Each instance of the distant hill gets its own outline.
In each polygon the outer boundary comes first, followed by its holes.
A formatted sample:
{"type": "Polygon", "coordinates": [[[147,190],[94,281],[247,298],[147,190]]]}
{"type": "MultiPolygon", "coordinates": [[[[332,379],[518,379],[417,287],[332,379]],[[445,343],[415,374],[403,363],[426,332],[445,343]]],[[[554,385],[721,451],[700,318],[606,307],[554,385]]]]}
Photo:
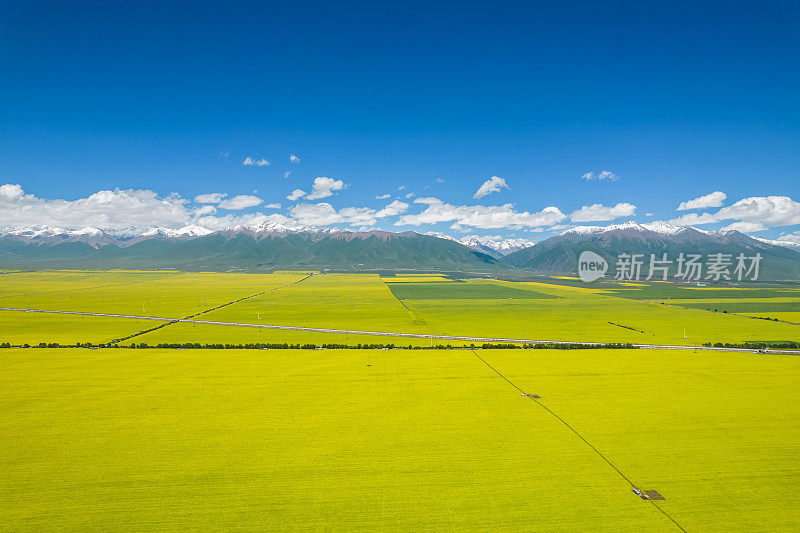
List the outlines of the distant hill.
{"type": "Polygon", "coordinates": [[[472,271],[505,270],[510,268],[493,257],[453,241],[411,232],[395,233],[376,231],[364,232],[322,231],[291,231],[271,229],[256,231],[245,228],[216,232],[200,229],[180,232],[161,230],[138,233],[111,233],[95,230],[66,232],[58,229],[39,229],[0,236],[0,267],[8,269],[51,268],[160,268],[224,270],[233,269],[249,270],[292,267],[342,270],[397,269],[467,270],[472,271]]]}
{"type": "MultiPolygon", "coordinates": [[[[745,253],[748,257],[761,252],[762,258],[760,279],[800,280],[800,252],[785,246],[779,246],[768,241],[753,238],[734,230],[709,232],[690,227],[678,227],[664,223],[640,224],[630,222],[606,227],[588,226],[574,228],[504,257],[505,262],[518,268],[540,272],[561,273],[576,273],[579,254],[585,250],[591,250],[606,258],[610,267],[610,275],[613,275],[617,257],[620,253],[643,253],[649,259],[651,253],[659,255],[667,252],[669,259],[675,260],[681,252],[706,255],[715,253],[734,254],[745,253]]],[[[669,273],[674,273],[674,266],[669,273]]]]}

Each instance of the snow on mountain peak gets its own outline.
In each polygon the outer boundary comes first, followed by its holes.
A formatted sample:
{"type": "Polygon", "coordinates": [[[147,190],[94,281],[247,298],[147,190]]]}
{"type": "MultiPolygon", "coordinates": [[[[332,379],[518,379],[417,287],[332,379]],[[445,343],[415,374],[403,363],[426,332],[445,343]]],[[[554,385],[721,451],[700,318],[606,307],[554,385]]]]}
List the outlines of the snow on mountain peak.
{"type": "Polygon", "coordinates": [[[500,255],[507,255],[514,252],[534,245],[534,242],[526,239],[518,238],[504,238],[501,236],[483,236],[473,235],[457,238],[443,233],[432,231],[424,233],[427,235],[454,241],[476,250],[485,252],[489,250],[500,255]]]}
{"type": "Polygon", "coordinates": [[[619,230],[649,231],[661,234],[674,235],[691,227],[687,226],[676,226],[662,221],[658,221],[642,224],[632,221],[606,226],[578,226],[564,231],[559,235],[582,235],[599,234],[619,230]]]}

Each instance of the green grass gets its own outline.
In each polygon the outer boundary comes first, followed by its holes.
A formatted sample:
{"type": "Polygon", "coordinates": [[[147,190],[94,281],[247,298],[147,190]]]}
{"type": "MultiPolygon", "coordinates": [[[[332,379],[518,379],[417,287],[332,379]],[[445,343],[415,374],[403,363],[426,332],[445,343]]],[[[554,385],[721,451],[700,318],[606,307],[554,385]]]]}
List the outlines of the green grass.
{"type": "Polygon", "coordinates": [[[434,299],[438,300],[459,299],[530,299],[553,298],[553,296],[528,290],[514,288],[489,282],[432,283],[428,282],[412,283],[387,283],[393,294],[400,300],[417,300],[434,299]]]}
{"type": "MultiPolygon", "coordinates": [[[[511,386],[468,351],[285,351],[0,349],[0,502],[5,530],[223,529],[405,529],[581,531],[678,530],[650,503],[633,496],[630,485],[560,421],[511,386]]],[[[491,364],[569,423],[642,489],[656,489],[668,499],[658,504],[688,530],[793,530],[800,517],[798,383],[800,359],[794,357],[637,350],[554,351],[550,350],[480,351],[491,364]]]]}

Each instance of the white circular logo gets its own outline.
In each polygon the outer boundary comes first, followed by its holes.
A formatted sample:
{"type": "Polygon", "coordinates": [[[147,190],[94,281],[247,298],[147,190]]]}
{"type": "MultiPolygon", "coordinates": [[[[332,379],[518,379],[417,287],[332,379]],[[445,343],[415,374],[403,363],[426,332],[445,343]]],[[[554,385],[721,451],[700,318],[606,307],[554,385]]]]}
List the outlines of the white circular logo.
{"type": "Polygon", "coordinates": [[[596,253],[588,250],[582,252],[579,257],[578,264],[578,273],[581,280],[588,283],[596,280],[604,276],[608,268],[608,264],[604,258],[596,253]]]}

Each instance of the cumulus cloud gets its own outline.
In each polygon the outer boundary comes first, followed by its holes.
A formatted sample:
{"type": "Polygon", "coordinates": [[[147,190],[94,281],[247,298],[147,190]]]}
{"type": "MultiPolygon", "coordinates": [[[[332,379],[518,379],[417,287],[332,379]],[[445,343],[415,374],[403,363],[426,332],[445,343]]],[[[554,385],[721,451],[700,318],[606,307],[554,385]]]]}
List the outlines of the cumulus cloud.
{"type": "Polygon", "coordinates": [[[47,225],[67,229],[73,229],[89,226],[105,229],[146,228],[156,225],[167,226],[184,225],[190,221],[191,216],[185,205],[188,201],[175,194],[163,197],[150,190],[121,189],[99,191],[87,197],[74,200],[44,199],[31,194],[26,194],[20,184],[5,184],[0,187],[0,227],[13,228],[34,225],[47,225]]]}
{"type": "Polygon", "coordinates": [[[405,196],[406,199],[410,199],[416,196],[415,193],[411,192],[409,194],[408,192],[405,196]]]}
{"type": "Polygon", "coordinates": [[[284,179],[286,179],[290,176],[291,172],[290,171],[286,171],[284,174],[284,179]]]}
{"type": "Polygon", "coordinates": [[[206,194],[201,194],[194,197],[194,202],[199,203],[212,204],[216,204],[222,201],[228,194],[222,193],[208,193],[206,194]]]}
{"type": "Polygon", "coordinates": [[[730,206],[720,209],[715,215],[718,220],[736,219],[751,222],[758,222],[770,226],[783,226],[800,224],[800,204],[786,196],[769,196],[767,197],[751,197],[740,200],[730,206]]]}
{"type": "Polygon", "coordinates": [[[730,220],[761,224],[766,227],[773,226],[784,226],[800,224],[800,204],[789,197],[783,196],[770,196],[766,197],[751,197],[742,199],[731,205],[723,208],[714,213],[704,213],[700,214],[690,213],[669,222],[678,225],[695,225],[713,223],[730,220]]]}
{"type": "Polygon", "coordinates": [[[337,180],[326,177],[317,177],[314,181],[311,192],[308,194],[307,199],[312,200],[320,199],[332,196],[334,192],[346,188],[342,180],[337,180]]]}
{"type": "Polygon", "coordinates": [[[239,210],[260,205],[263,201],[261,198],[249,195],[238,195],[222,201],[218,204],[219,208],[231,210],[239,210]]]}
{"type": "Polygon", "coordinates": [[[403,215],[394,225],[399,226],[408,225],[415,226],[445,222],[453,222],[451,228],[458,229],[465,227],[487,229],[506,228],[517,229],[529,227],[537,227],[553,225],[563,220],[565,216],[558,208],[550,206],[539,212],[531,213],[526,211],[520,212],[513,210],[513,204],[493,206],[476,205],[472,206],[456,206],[443,202],[436,198],[429,197],[416,199],[414,204],[423,204],[427,206],[425,210],[418,214],[403,215]]]}
{"type": "Polygon", "coordinates": [[[289,154],[289,161],[292,163],[297,164],[301,161],[299,157],[293,154],[289,154]]]}
{"type": "Polygon", "coordinates": [[[440,178],[436,178],[435,182],[436,181],[438,183],[444,183],[445,181],[444,179],[440,178]]]}
{"type": "Polygon", "coordinates": [[[594,180],[603,181],[601,180],[617,181],[620,177],[608,170],[604,170],[597,173],[591,171],[584,173],[580,178],[589,181],[594,180]]]}
{"type": "Polygon", "coordinates": [[[722,206],[723,202],[727,198],[726,194],[720,191],[716,191],[709,194],[680,203],[677,210],[687,210],[709,208],[722,206]]]}
{"type": "Polygon", "coordinates": [[[504,179],[496,176],[492,176],[482,184],[473,196],[473,198],[478,199],[482,198],[494,192],[500,192],[503,188],[507,189],[509,188],[504,179]]]}
{"type": "Polygon", "coordinates": [[[255,228],[292,230],[302,230],[306,228],[303,225],[292,219],[283,215],[274,213],[269,215],[261,213],[253,213],[241,215],[226,215],[222,217],[210,216],[198,218],[196,223],[211,230],[216,231],[228,229],[240,226],[255,228]]]}
{"type": "Polygon", "coordinates": [[[378,219],[397,215],[405,211],[409,206],[405,202],[395,201],[378,211],[367,207],[346,207],[337,211],[331,204],[324,202],[313,204],[304,203],[297,205],[290,210],[290,216],[299,223],[310,227],[327,226],[337,224],[344,224],[356,227],[371,227],[378,223],[378,219]]]}
{"type": "Polygon", "coordinates": [[[375,218],[381,218],[398,215],[404,212],[409,208],[409,204],[403,202],[398,200],[395,200],[382,209],[375,213],[375,218]]]}
{"type": "Polygon", "coordinates": [[[737,221],[730,224],[722,228],[724,230],[734,230],[746,233],[756,232],[763,231],[767,229],[764,225],[758,222],[737,221]]]}
{"type": "Polygon", "coordinates": [[[668,221],[671,224],[679,226],[694,225],[700,225],[719,222],[713,215],[706,213],[690,213],[668,221]]]}
{"type": "Polygon", "coordinates": [[[295,201],[304,196],[308,193],[300,189],[294,189],[286,198],[291,201],[295,201]]]}
{"type": "Polygon", "coordinates": [[[788,234],[780,236],[777,240],[780,241],[800,244],[800,232],[796,232],[792,234],[788,234]]]}
{"type": "Polygon", "coordinates": [[[211,215],[215,214],[217,211],[216,207],[212,205],[204,205],[192,211],[192,215],[196,217],[211,215]]]}
{"type": "Polygon", "coordinates": [[[573,212],[570,217],[573,222],[607,221],[622,217],[632,216],[636,210],[636,206],[629,203],[619,203],[613,206],[606,206],[598,203],[588,206],[584,206],[580,209],[573,212]]]}
{"type": "Polygon", "coordinates": [[[263,158],[257,159],[249,156],[243,161],[242,165],[247,166],[253,166],[260,167],[269,166],[270,162],[263,158]]]}
{"type": "Polygon", "coordinates": [[[272,203],[264,205],[264,208],[271,209],[279,209],[281,208],[281,204],[279,203],[272,203]]]}
{"type": "Polygon", "coordinates": [[[390,194],[385,194],[377,196],[376,195],[375,199],[386,199],[390,198],[390,194]]]}

